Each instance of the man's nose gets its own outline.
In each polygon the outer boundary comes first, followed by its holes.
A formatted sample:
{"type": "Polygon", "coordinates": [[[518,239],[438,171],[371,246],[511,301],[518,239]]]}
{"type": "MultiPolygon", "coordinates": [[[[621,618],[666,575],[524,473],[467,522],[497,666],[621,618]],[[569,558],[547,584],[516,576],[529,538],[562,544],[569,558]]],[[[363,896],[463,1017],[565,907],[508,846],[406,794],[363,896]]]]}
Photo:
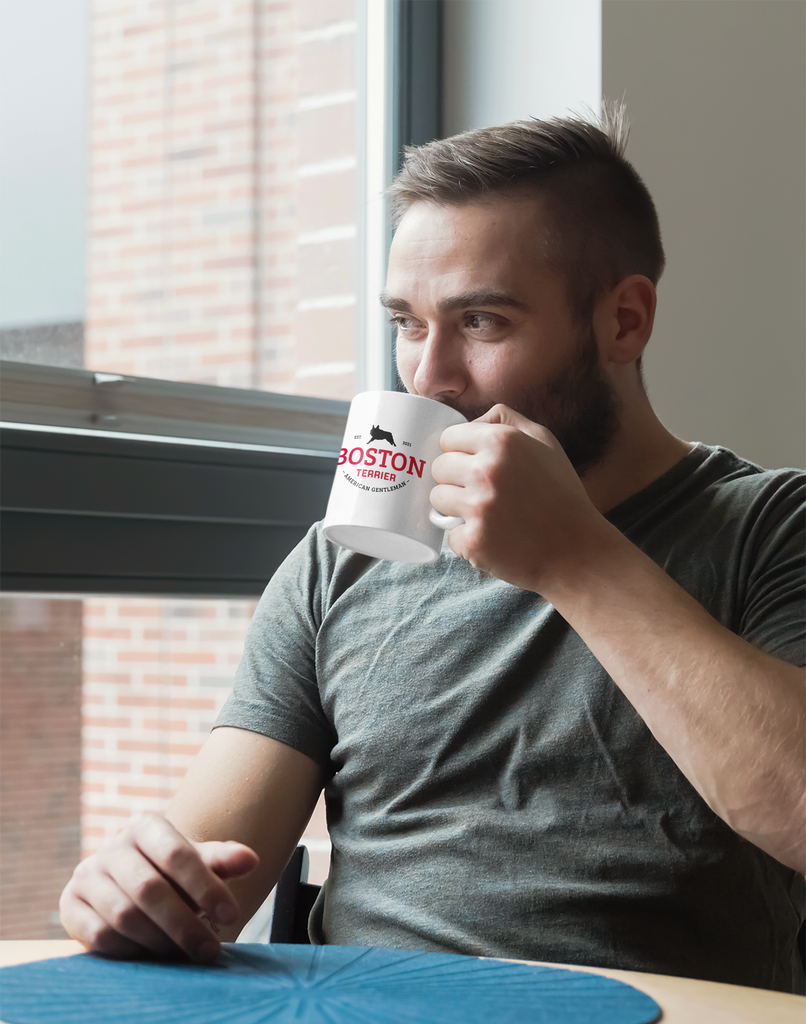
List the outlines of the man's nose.
{"type": "Polygon", "coordinates": [[[420,357],[414,376],[413,382],[416,393],[424,397],[440,400],[458,396],[467,387],[463,367],[460,342],[448,328],[434,326],[429,330],[429,334],[421,350],[420,357]]]}

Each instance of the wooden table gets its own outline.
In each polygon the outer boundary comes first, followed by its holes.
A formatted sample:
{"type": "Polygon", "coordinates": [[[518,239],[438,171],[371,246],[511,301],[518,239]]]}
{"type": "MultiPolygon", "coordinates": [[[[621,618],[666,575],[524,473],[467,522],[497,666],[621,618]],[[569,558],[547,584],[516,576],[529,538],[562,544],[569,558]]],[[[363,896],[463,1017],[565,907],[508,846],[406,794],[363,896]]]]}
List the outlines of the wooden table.
{"type": "MultiPolygon", "coordinates": [[[[806,998],[789,994],[712,982],[629,971],[589,968],[591,972],[624,981],[655,999],[663,1011],[663,1024],[806,1024],[806,998]]],[[[79,944],[69,940],[23,941],[0,941],[0,967],[73,954],[84,951],[79,944]]]]}

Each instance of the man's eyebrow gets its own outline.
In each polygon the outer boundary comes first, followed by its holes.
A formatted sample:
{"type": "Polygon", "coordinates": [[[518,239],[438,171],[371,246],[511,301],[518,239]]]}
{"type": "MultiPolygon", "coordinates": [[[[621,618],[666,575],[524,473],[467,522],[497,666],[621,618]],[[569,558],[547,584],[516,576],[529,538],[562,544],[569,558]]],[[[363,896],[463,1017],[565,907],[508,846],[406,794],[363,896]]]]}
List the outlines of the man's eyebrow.
{"type": "Polygon", "coordinates": [[[382,292],[379,297],[380,304],[387,309],[396,309],[408,313],[412,313],[412,307],[406,300],[390,296],[387,292],[382,292]]]}
{"type": "MultiPolygon", "coordinates": [[[[438,308],[442,312],[471,307],[507,307],[527,311],[528,307],[525,303],[506,293],[491,291],[478,291],[448,298],[441,301],[438,308]]],[[[379,296],[381,305],[389,309],[394,309],[409,313],[413,312],[411,305],[406,300],[394,297],[384,292],[379,296]]]]}

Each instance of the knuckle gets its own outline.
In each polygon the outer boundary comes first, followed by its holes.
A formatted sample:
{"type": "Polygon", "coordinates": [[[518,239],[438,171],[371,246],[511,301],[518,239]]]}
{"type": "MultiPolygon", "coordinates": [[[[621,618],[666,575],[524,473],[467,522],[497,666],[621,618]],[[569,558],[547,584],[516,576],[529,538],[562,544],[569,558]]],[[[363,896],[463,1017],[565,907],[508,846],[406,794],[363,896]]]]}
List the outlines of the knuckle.
{"type": "Polygon", "coordinates": [[[166,884],[163,878],[155,872],[145,872],[132,879],[131,886],[131,894],[137,904],[149,904],[158,900],[164,896],[166,884]]]}
{"type": "Polygon", "coordinates": [[[485,497],[488,491],[492,491],[498,488],[504,476],[504,472],[499,462],[489,461],[480,468],[480,473],[477,485],[480,490],[484,493],[485,497]]]}
{"type": "Polygon", "coordinates": [[[485,504],[480,500],[476,500],[468,503],[468,515],[465,516],[466,529],[464,535],[466,544],[473,544],[477,536],[478,530],[476,525],[485,513],[485,504]]]}
{"type": "Polygon", "coordinates": [[[497,444],[502,455],[508,456],[518,448],[520,444],[520,439],[523,435],[518,429],[509,425],[501,425],[497,433],[497,444]]]}
{"type": "Polygon", "coordinates": [[[467,502],[472,518],[477,519],[483,519],[495,511],[497,490],[496,481],[496,472],[490,468],[479,480],[468,497],[467,502]]]}
{"type": "Polygon", "coordinates": [[[198,934],[198,928],[194,929],[192,926],[178,925],[172,933],[171,937],[174,943],[191,956],[195,954],[197,948],[204,937],[198,934]]]}
{"type": "Polygon", "coordinates": [[[73,882],[70,880],[60,894],[58,906],[61,913],[69,912],[75,901],[73,882]]]}
{"type": "Polygon", "coordinates": [[[124,828],[122,834],[128,834],[137,833],[142,826],[146,817],[146,812],[140,812],[131,817],[124,828]]]}
{"type": "Polygon", "coordinates": [[[165,819],[160,815],[150,811],[144,811],[138,813],[131,818],[123,832],[118,837],[124,840],[136,840],[140,837],[160,835],[164,829],[165,819]]]}
{"type": "Polygon", "coordinates": [[[184,845],[174,840],[169,840],[164,843],[162,851],[162,862],[170,877],[175,877],[176,873],[180,873],[190,868],[196,858],[195,853],[184,845]]]}
{"type": "Polygon", "coordinates": [[[504,460],[506,456],[506,444],[497,436],[489,446],[480,453],[481,457],[478,459],[477,466],[479,471],[486,473],[498,467],[504,460]]]}
{"type": "Polygon", "coordinates": [[[138,813],[130,819],[129,823],[124,831],[131,835],[138,835],[158,829],[163,819],[154,812],[146,811],[138,813]]]}
{"type": "Polygon", "coordinates": [[[467,557],[472,558],[477,556],[481,546],[482,532],[475,520],[466,524],[463,536],[463,545],[467,553],[467,557]]]}
{"type": "Polygon", "coordinates": [[[94,854],[80,861],[75,868],[73,874],[73,878],[82,878],[92,873],[98,856],[94,854]]]}
{"type": "Polygon", "coordinates": [[[131,901],[127,900],[120,900],[109,906],[106,916],[108,926],[117,933],[124,933],[130,928],[137,916],[137,909],[131,901]]]}
{"type": "Polygon", "coordinates": [[[113,853],[118,851],[123,847],[132,845],[131,838],[131,826],[127,825],[122,831],[106,840],[99,848],[95,856],[99,858],[103,858],[107,854],[111,852],[113,853]]]}
{"type": "Polygon", "coordinates": [[[76,938],[77,930],[76,923],[73,918],[74,916],[75,902],[65,889],[60,898],[59,903],[59,913],[62,926],[69,935],[76,938]]]}
{"type": "Polygon", "coordinates": [[[72,875],[65,888],[64,893],[71,893],[75,890],[82,890],[91,880],[97,872],[97,860],[96,855],[92,855],[79,863],[75,868],[72,875]]]}
{"type": "Polygon", "coordinates": [[[121,946],[121,935],[114,928],[104,922],[93,929],[91,929],[87,938],[90,948],[100,953],[108,955],[113,955],[117,953],[121,946]]]}

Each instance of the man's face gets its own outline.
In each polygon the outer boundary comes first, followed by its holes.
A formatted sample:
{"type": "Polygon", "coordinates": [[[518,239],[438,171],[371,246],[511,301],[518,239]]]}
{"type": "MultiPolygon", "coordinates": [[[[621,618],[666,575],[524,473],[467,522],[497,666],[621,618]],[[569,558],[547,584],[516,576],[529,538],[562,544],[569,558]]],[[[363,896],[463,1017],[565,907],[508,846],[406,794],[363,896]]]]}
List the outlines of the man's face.
{"type": "Polygon", "coordinates": [[[548,266],[539,249],[546,229],[539,198],[508,198],[481,205],[447,207],[418,202],[404,215],[392,244],[384,302],[397,326],[397,363],[400,377],[409,392],[444,402],[473,420],[500,401],[552,431],[580,473],[602,459],[618,427],[618,400],[601,371],[597,344],[592,327],[582,329],[574,320],[560,273],[548,266]]]}

